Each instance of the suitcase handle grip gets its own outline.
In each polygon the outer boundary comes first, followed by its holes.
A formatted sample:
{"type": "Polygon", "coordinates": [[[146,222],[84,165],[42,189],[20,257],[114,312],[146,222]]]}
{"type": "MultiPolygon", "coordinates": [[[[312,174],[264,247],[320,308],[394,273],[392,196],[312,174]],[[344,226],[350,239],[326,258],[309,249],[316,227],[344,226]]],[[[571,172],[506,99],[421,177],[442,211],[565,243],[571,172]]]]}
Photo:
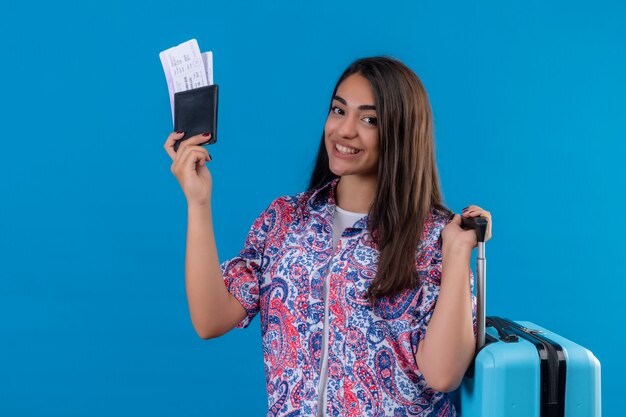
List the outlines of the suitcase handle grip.
{"type": "Polygon", "coordinates": [[[488,224],[488,220],[484,217],[480,216],[476,217],[471,217],[467,218],[462,216],[462,220],[461,227],[467,230],[475,228],[478,242],[484,242],[486,234],[488,224]]]}

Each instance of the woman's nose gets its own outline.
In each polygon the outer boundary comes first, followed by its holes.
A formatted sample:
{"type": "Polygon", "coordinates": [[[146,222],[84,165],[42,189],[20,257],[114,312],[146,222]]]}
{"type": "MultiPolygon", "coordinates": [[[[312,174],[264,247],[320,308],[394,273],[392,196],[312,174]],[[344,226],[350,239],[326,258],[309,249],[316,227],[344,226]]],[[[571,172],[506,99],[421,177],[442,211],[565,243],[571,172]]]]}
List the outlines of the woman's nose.
{"type": "Polygon", "coordinates": [[[357,133],[356,124],[356,120],[354,120],[352,116],[345,116],[342,121],[337,132],[340,136],[348,138],[356,137],[357,133]]]}

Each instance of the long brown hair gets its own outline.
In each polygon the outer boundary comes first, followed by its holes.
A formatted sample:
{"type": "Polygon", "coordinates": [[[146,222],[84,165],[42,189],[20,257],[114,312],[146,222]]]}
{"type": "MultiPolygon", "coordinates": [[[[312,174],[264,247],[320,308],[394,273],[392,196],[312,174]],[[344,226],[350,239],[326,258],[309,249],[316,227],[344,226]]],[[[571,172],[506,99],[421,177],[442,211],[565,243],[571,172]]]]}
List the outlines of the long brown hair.
{"type": "MultiPolygon", "coordinates": [[[[449,217],[452,213],[443,205],[435,159],[432,111],[426,91],[421,81],[413,71],[397,59],[386,56],[375,56],[356,60],[345,70],[335,85],[331,98],[335,96],[340,83],[351,74],[359,73],[369,81],[374,92],[376,109],[378,114],[378,130],[380,141],[380,155],[377,178],[378,182],[375,197],[369,212],[368,230],[379,248],[380,252],[376,276],[367,291],[366,298],[371,302],[382,297],[395,295],[403,290],[417,287],[420,283],[415,267],[415,255],[424,230],[425,221],[432,210],[439,210],[449,217]]],[[[330,169],[323,132],[308,190],[316,189],[337,177],[330,169]]]]}

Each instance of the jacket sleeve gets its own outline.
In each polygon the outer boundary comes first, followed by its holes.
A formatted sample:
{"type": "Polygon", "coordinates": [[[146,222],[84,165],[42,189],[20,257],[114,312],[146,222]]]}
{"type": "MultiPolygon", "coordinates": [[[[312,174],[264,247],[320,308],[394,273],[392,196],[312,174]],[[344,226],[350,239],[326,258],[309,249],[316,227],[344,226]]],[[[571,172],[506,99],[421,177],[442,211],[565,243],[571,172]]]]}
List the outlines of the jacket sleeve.
{"type": "MultiPolygon", "coordinates": [[[[419,342],[424,339],[429,322],[432,317],[440,291],[442,271],[442,241],[440,236],[441,232],[446,225],[444,224],[437,233],[439,236],[436,241],[427,247],[426,251],[432,254],[430,261],[425,261],[425,266],[418,270],[419,277],[421,281],[421,301],[416,322],[412,329],[411,336],[411,344],[413,348],[413,354],[417,353],[419,342]]],[[[474,335],[477,334],[476,302],[474,286],[474,275],[470,267],[470,286],[474,335]]]]}
{"type": "Polygon", "coordinates": [[[255,219],[247,235],[243,248],[237,256],[225,261],[221,264],[222,274],[226,288],[239,302],[247,312],[247,316],[235,327],[239,328],[246,328],[259,310],[259,291],[263,274],[269,262],[269,258],[266,254],[266,246],[268,242],[268,237],[272,232],[274,225],[275,209],[274,202],[255,219]]]}
{"type": "Polygon", "coordinates": [[[418,269],[418,273],[420,281],[421,301],[418,308],[417,320],[412,329],[411,334],[411,344],[413,348],[413,355],[417,353],[419,343],[425,338],[427,328],[434,311],[440,290],[441,278],[441,263],[442,259],[441,244],[441,239],[440,239],[425,249],[432,254],[432,255],[422,268],[418,269]]]}

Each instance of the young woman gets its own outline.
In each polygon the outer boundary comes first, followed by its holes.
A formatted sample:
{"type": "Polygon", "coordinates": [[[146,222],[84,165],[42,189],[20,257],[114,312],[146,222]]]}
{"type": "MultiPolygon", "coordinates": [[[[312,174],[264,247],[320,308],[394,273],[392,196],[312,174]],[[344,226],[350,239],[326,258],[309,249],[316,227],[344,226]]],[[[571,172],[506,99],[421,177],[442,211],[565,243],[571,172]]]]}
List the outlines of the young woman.
{"type": "MultiPolygon", "coordinates": [[[[461,229],[461,216],[448,210],[442,202],[434,153],[433,120],[427,94],[419,78],[401,62],[388,56],[357,59],[341,75],[332,94],[330,108],[308,190],[274,200],[254,222],[239,255],[219,264],[212,225],[211,200],[211,175],[205,163],[212,160],[205,148],[197,145],[208,139],[200,135],[184,140],[176,153],[172,146],[183,134],[172,133],[163,146],[173,160],[172,171],[179,181],[188,202],[188,231],[186,265],[186,286],[192,322],[200,338],[216,338],[235,327],[244,328],[260,312],[268,398],[268,416],[455,416],[455,411],[447,393],[457,388],[474,354],[476,325],[473,277],[469,263],[472,249],[477,245],[475,232],[461,229]]],[[[486,239],[491,238],[491,215],[474,204],[462,210],[465,217],[484,216],[490,221],[486,239]]]]}

